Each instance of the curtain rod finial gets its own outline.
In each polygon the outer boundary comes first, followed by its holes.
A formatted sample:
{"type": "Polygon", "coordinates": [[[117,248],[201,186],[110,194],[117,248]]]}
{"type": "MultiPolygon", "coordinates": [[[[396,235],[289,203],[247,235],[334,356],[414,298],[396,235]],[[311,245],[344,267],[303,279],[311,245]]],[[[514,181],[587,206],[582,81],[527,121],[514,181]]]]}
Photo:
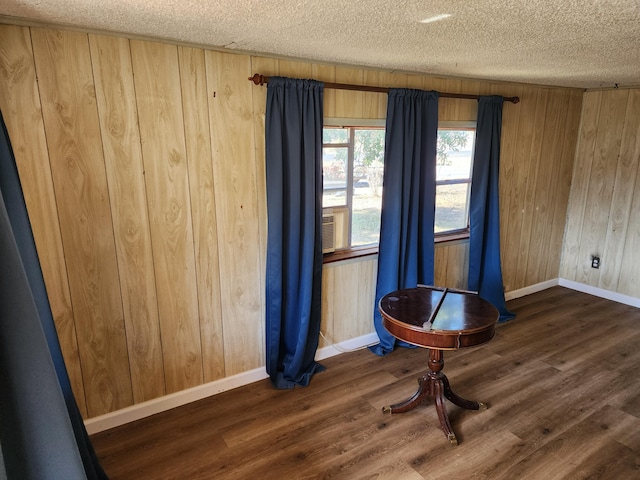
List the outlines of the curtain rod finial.
{"type": "Polygon", "coordinates": [[[252,82],[256,85],[260,85],[261,86],[268,82],[268,77],[257,73],[247,79],[250,81],[254,81],[252,82]]]}

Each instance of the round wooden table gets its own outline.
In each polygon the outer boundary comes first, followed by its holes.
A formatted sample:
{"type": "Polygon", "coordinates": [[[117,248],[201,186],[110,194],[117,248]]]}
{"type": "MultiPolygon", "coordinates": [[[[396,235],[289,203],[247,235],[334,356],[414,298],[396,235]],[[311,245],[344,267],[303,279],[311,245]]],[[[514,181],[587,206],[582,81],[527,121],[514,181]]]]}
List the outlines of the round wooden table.
{"type": "Polygon", "coordinates": [[[446,377],[442,372],[444,365],[443,351],[475,346],[486,342],[493,338],[499,314],[494,306],[481,298],[474,292],[423,286],[400,290],[388,294],[381,298],[379,305],[384,327],[395,337],[408,343],[429,349],[428,373],[418,379],[419,387],[416,393],[408,399],[397,404],[383,407],[384,413],[403,413],[417,406],[428,397],[433,397],[441,427],[451,444],[457,445],[458,441],[452,429],[445,406],[445,398],[461,408],[474,410],[487,409],[485,404],[464,399],[453,392],[446,377]]]}

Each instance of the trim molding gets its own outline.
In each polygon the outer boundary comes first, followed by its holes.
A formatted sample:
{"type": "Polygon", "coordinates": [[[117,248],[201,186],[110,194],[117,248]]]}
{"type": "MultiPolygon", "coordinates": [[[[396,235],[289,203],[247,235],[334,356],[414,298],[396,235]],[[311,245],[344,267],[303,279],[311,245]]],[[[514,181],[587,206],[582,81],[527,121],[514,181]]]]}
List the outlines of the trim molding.
{"type": "Polygon", "coordinates": [[[268,378],[265,367],[252,370],[201,385],[150,400],[96,417],[85,420],[85,426],[89,435],[93,434],[132,422],[180,406],[212,396],[216,394],[268,378]]]}
{"type": "MultiPolygon", "coordinates": [[[[161,397],[97,417],[84,421],[87,431],[90,435],[119,426],[177,407],[268,378],[265,367],[255,369],[161,397]]],[[[518,298],[550,288],[557,285],[617,302],[640,308],[640,299],[565,279],[561,278],[556,278],[523,288],[505,293],[505,299],[510,300],[518,298]]],[[[373,332],[359,337],[318,349],[315,358],[319,361],[339,354],[353,351],[364,348],[379,341],[377,334],[373,332]]]]}
{"type": "Polygon", "coordinates": [[[505,293],[505,299],[506,301],[518,298],[551,288],[551,287],[559,285],[559,278],[548,280],[543,282],[526,287],[516,290],[505,293]]]}
{"type": "MultiPolygon", "coordinates": [[[[113,428],[196,401],[239,387],[247,385],[268,378],[265,366],[245,372],[201,385],[137,404],[100,416],[85,420],[85,426],[89,435],[104,431],[113,428]]],[[[320,349],[316,353],[316,360],[322,360],[343,353],[363,348],[379,341],[375,332],[320,349]]]]}
{"type": "Polygon", "coordinates": [[[561,278],[560,277],[558,285],[578,291],[617,302],[635,307],[640,308],[640,298],[636,298],[600,288],[577,282],[561,278]]]}
{"type": "Polygon", "coordinates": [[[346,353],[362,349],[379,342],[379,338],[375,332],[374,332],[342,342],[318,349],[316,353],[315,359],[319,361],[342,353],[346,353]]]}

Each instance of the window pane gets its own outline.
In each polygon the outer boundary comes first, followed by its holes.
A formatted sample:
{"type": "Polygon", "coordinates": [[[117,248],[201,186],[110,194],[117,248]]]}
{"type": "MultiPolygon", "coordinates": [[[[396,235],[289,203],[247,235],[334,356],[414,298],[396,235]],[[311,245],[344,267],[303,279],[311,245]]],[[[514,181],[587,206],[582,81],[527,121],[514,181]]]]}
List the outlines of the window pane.
{"type": "Polygon", "coordinates": [[[331,207],[346,206],[346,190],[342,189],[337,190],[323,191],[323,197],[322,204],[323,208],[331,207]]]}
{"type": "Polygon", "coordinates": [[[343,144],[348,143],[349,139],[349,130],[345,128],[339,128],[323,127],[323,144],[343,144]]]}
{"type": "Polygon", "coordinates": [[[384,147],[385,133],[384,129],[357,129],[354,133],[354,153],[353,176],[354,188],[363,187],[371,187],[371,195],[381,195],[381,190],[383,177],[384,157],[384,147]]]}
{"type": "Polygon", "coordinates": [[[441,185],[436,187],[436,199],[435,222],[435,233],[466,228],[468,227],[467,218],[468,220],[467,202],[469,195],[470,182],[461,184],[441,185]]]}
{"type": "Polygon", "coordinates": [[[385,129],[375,128],[369,129],[359,128],[354,130],[353,190],[351,244],[353,246],[365,245],[378,243],[379,239],[383,170],[385,129]]]}
{"type": "Polygon", "coordinates": [[[456,179],[469,179],[471,176],[472,160],[472,154],[474,146],[475,130],[462,130],[438,129],[436,180],[438,181],[456,179]]]}
{"type": "Polygon", "coordinates": [[[352,223],[351,242],[352,246],[356,246],[379,243],[381,206],[381,196],[373,193],[371,187],[362,185],[354,187],[352,211],[352,223]]]}
{"type": "Polygon", "coordinates": [[[347,147],[325,147],[323,150],[323,190],[339,189],[343,189],[347,187],[347,159],[348,151],[347,147]]]}

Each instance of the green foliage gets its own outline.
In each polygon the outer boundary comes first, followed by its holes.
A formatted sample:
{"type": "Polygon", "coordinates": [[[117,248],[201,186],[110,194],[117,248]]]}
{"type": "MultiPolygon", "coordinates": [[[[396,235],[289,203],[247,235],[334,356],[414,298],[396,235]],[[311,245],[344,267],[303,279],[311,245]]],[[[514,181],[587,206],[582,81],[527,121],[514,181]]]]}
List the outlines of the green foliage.
{"type": "Polygon", "coordinates": [[[436,163],[438,166],[449,165],[450,161],[448,156],[448,152],[453,151],[458,152],[461,147],[465,147],[467,144],[467,132],[459,130],[438,130],[437,143],[437,152],[436,163]]]}
{"type": "Polygon", "coordinates": [[[377,162],[383,162],[384,158],[384,149],[385,131],[382,129],[355,129],[354,148],[354,166],[369,166],[377,162]]]}

